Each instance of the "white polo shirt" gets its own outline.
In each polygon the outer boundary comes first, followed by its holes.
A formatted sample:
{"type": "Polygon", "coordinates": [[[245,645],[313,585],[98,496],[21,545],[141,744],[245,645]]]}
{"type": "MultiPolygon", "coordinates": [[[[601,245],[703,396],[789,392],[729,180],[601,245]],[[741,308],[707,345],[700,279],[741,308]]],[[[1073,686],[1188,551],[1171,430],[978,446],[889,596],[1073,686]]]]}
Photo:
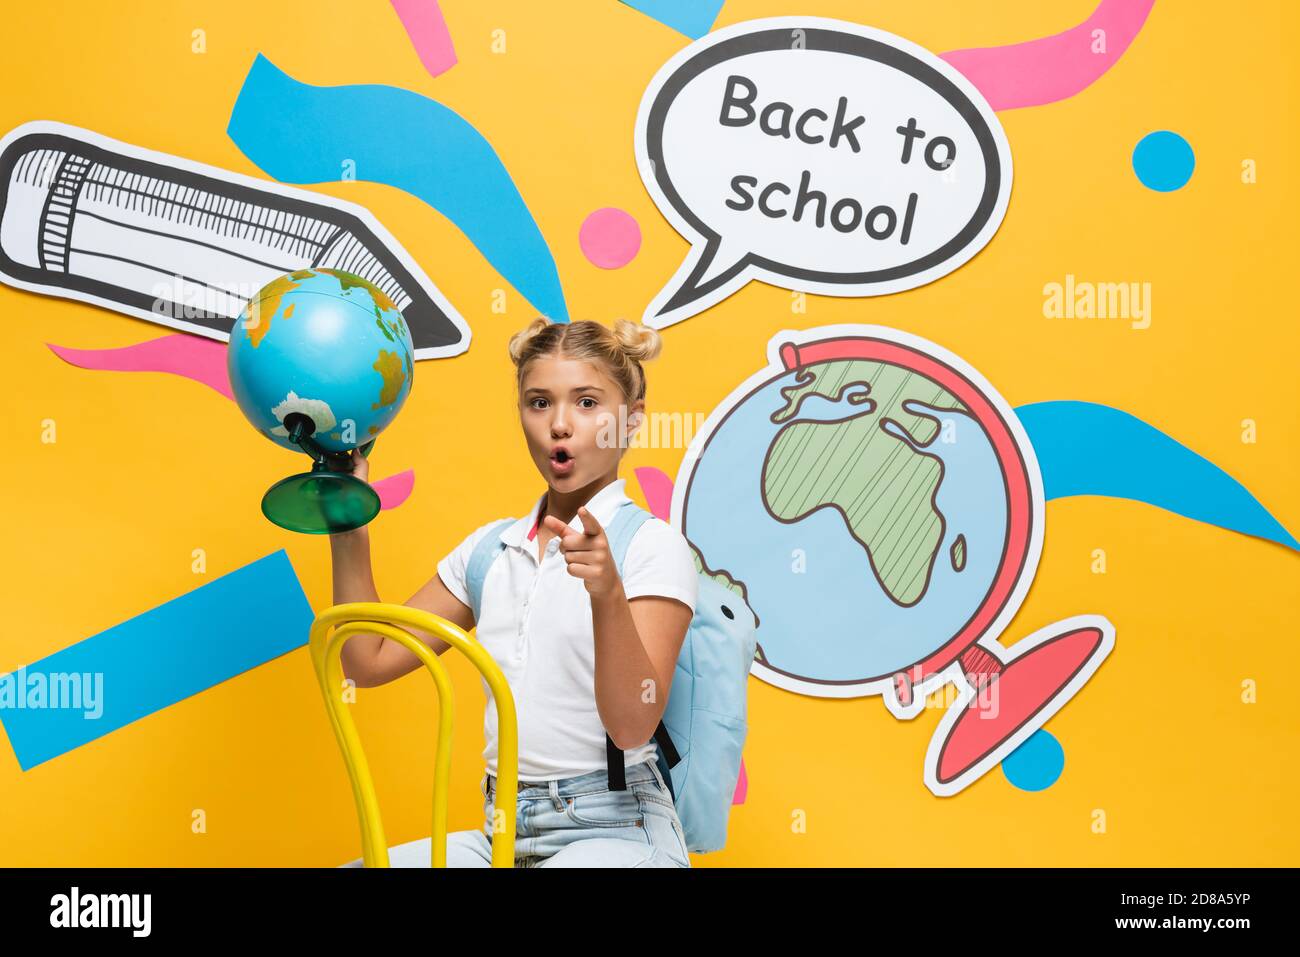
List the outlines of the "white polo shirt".
{"type": "MultiPolygon", "coordinates": [[[[544,559],[539,562],[536,529],[546,496],[544,492],[530,511],[499,534],[506,547],[486,572],[476,638],[501,668],[514,696],[518,720],[519,779],[548,780],[576,776],[607,767],[606,734],[596,706],[594,636],[590,598],[583,580],[569,574],[556,537],[548,541],[544,559]]],[[[664,596],[682,601],[694,611],[698,592],[698,574],[688,542],[674,527],[656,517],[643,523],[630,541],[622,571],[623,590],[629,600],[641,596],[664,596]]],[[[454,596],[471,606],[464,575],[473,549],[499,519],[475,530],[437,565],[438,575],[454,596]]],[[[608,528],[618,507],[631,499],[624,492],[625,480],[618,479],[598,491],[585,506],[602,527],[608,528]]],[[[489,697],[484,718],[485,758],[488,772],[497,775],[498,733],[496,712],[486,681],[482,682],[489,697]]],[[[654,741],[624,752],[625,767],[655,758],[654,741]]],[[[581,518],[575,515],[569,527],[582,531],[581,518]]]]}

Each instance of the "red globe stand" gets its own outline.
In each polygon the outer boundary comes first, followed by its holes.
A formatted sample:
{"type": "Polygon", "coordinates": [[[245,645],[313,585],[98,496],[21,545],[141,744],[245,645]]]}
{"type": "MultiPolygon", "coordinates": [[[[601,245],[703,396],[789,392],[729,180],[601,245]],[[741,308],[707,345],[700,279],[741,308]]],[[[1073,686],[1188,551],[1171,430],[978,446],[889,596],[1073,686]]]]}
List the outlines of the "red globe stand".
{"type": "Polygon", "coordinates": [[[1006,657],[1000,657],[986,646],[971,646],[960,656],[965,704],[955,703],[933,736],[927,758],[927,777],[937,794],[952,794],[1005,758],[1076,695],[1113,647],[1114,634],[1108,623],[1088,615],[1053,625],[1014,644],[1006,657]]]}

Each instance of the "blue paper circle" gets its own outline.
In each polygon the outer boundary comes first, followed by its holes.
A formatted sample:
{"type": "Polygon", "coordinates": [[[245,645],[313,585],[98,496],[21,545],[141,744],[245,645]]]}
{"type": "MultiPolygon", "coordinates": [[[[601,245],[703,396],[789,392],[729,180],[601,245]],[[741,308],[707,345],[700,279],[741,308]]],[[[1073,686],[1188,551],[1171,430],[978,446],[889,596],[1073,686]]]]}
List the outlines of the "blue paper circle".
{"type": "Polygon", "coordinates": [[[1001,766],[1008,781],[1019,789],[1030,791],[1043,790],[1055,783],[1063,770],[1064,754],[1062,746],[1049,732],[1039,729],[1002,761],[1001,766]]]}
{"type": "Polygon", "coordinates": [[[1195,166],[1195,154],[1189,143],[1179,134],[1165,130],[1149,133],[1139,141],[1134,150],[1132,160],[1134,171],[1141,182],[1150,189],[1163,192],[1173,191],[1181,188],[1189,181],[1195,166]]]}

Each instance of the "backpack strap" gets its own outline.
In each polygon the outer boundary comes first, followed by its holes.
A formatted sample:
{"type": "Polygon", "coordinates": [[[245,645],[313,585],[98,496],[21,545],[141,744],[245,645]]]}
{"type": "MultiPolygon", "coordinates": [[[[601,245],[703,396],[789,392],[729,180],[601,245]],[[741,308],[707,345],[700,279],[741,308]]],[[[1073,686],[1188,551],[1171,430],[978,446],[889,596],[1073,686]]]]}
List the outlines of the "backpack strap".
{"type": "Polygon", "coordinates": [[[633,537],[642,524],[652,518],[650,513],[629,501],[620,507],[606,530],[606,537],[617,568],[621,577],[625,556],[633,537]]]}
{"type": "MultiPolygon", "coordinates": [[[[618,511],[606,530],[606,537],[617,568],[621,577],[625,557],[633,537],[638,529],[653,516],[633,502],[626,502],[618,511]]],[[[607,763],[609,788],[615,791],[626,790],[626,784],[623,751],[606,734],[607,763]]],[[[680,757],[662,720],[654,732],[654,739],[659,745],[660,753],[656,757],[662,772],[664,759],[669,769],[680,761],[680,757]]],[[[671,776],[665,772],[664,777],[672,793],[671,776]]]]}
{"type": "Polygon", "coordinates": [[[501,541],[500,534],[516,519],[503,519],[489,529],[488,533],[478,542],[471,553],[466,570],[466,585],[476,626],[479,620],[482,601],[482,590],[488,569],[505,548],[505,543],[501,541]]]}

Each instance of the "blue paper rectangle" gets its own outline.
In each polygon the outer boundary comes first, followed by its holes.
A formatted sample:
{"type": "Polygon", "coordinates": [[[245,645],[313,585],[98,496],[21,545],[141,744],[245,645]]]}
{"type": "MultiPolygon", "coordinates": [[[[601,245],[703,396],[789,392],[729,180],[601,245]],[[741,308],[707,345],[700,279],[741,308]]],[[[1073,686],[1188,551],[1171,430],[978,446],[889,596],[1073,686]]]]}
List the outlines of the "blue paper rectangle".
{"type": "Polygon", "coordinates": [[[315,616],[285,551],[280,550],[170,601],[0,678],[0,717],[22,769],[27,770],[306,644],[315,616]]]}

